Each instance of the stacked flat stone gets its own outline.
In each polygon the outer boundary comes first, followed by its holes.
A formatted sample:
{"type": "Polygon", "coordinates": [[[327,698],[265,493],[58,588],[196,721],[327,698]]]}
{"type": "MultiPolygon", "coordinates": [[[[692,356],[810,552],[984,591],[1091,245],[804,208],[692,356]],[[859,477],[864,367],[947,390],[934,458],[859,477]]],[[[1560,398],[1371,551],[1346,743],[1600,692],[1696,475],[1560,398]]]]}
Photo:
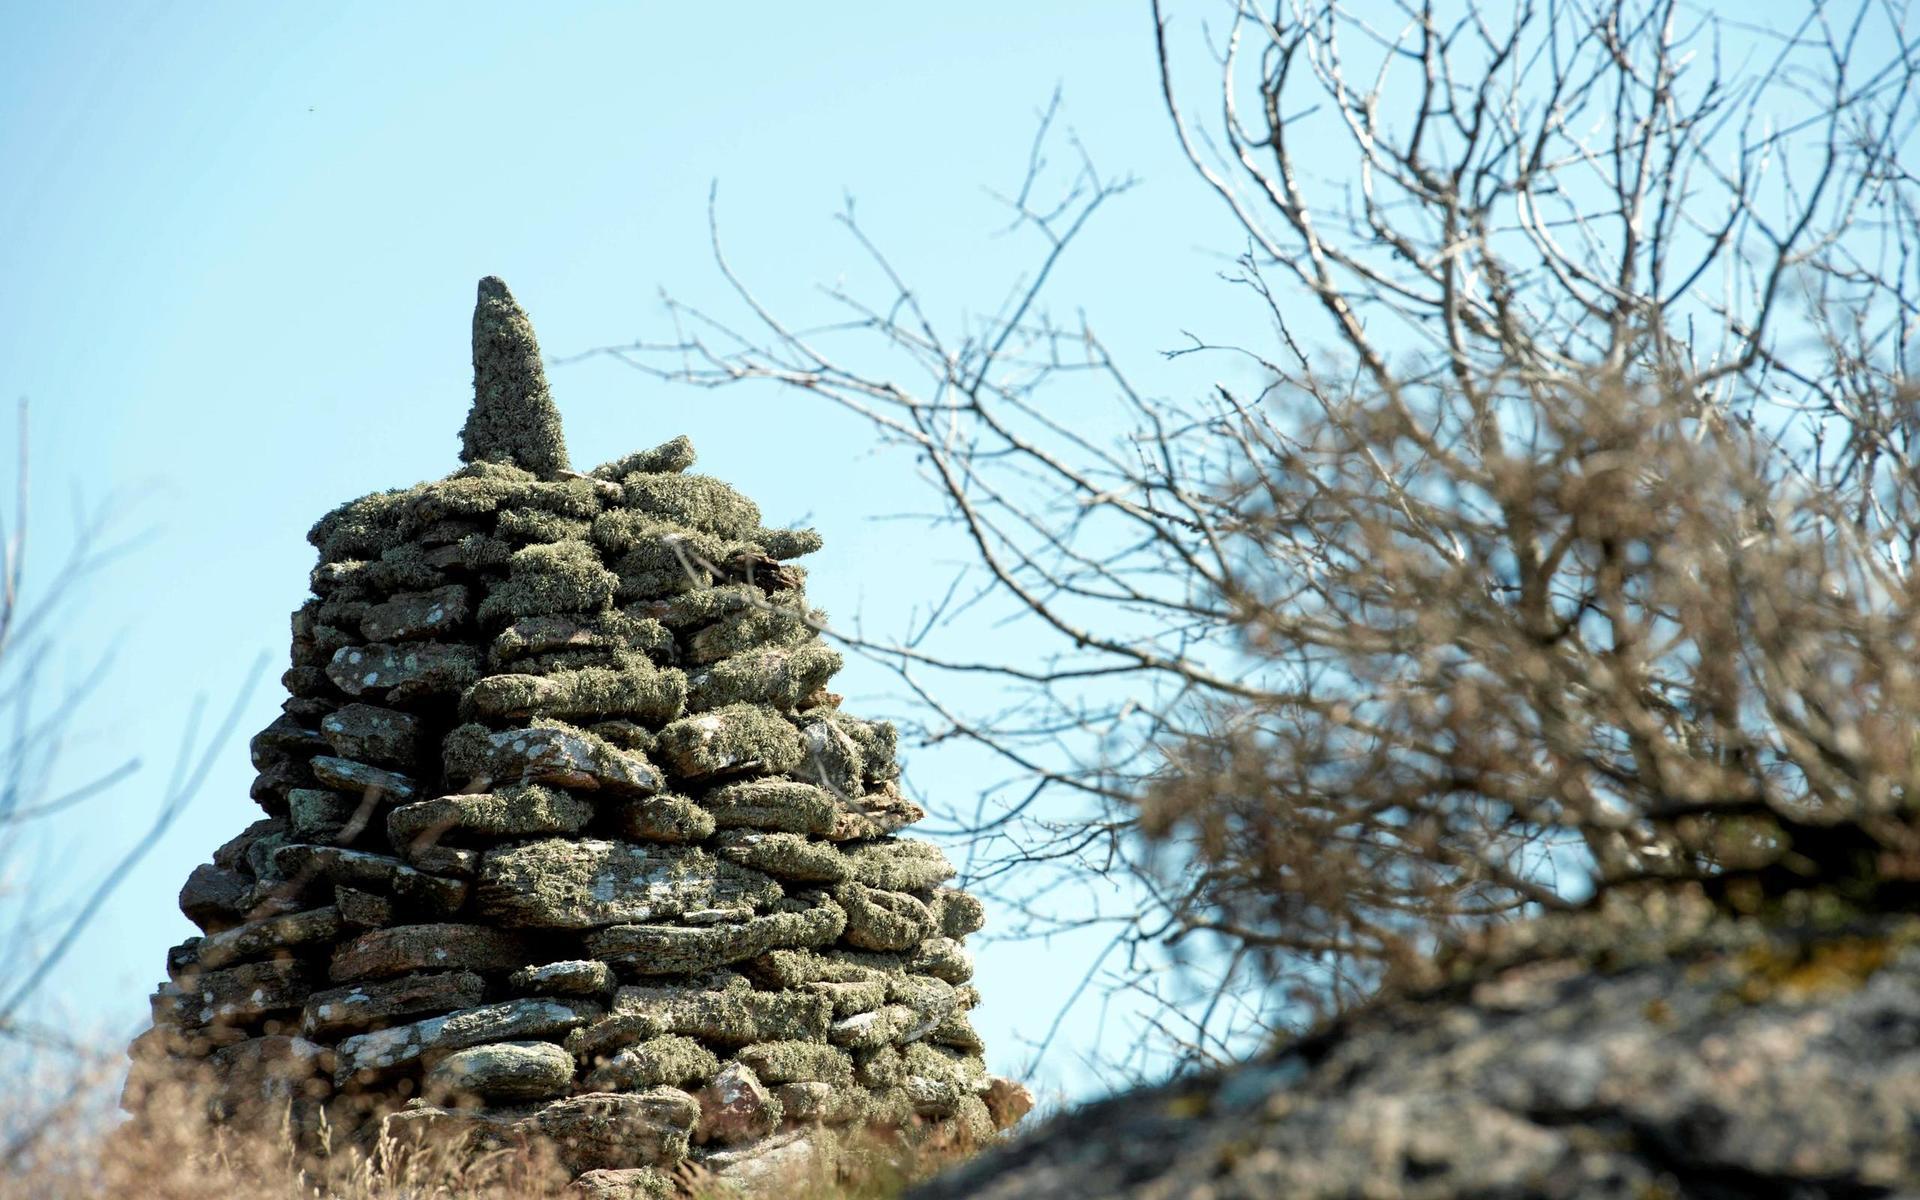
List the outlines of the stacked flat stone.
{"type": "Polygon", "coordinates": [[[982,905],[946,884],[955,870],[934,845],[894,836],[924,814],[899,791],[893,727],[844,714],[827,686],[842,660],[820,637],[793,560],[821,545],[812,530],[767,529],[755,504],[719,480],[687,473],[695,454],[684,437],[584,473],[571,472],[528,320],[499,280],[483,280],[474,322],[475,406],[464,435],[463,467],[444,479],[347,503],[314,526],[313,597],[296,611],[283,714],[254,739],[255,799],[267,813],[191,873],[180,907],[204,932],[169,951],[168,980],[152,997],[154,1028],[135,1043],[129,1107],[191,1066],[222,1121],[278,1120],[286,1108],[303,1137],[451,1136],[475,1146],[542,1144],[595,1195],[664,1195],[683,1160],[747,1181],[768,1163],[825,1153],[837,1130],[877,1124],[922,1138],[981,1139],[1020,1114],[1018,1087],[988,1076],[968,1013],[978,1001],[964,938],[982,926],[982,905]]]}

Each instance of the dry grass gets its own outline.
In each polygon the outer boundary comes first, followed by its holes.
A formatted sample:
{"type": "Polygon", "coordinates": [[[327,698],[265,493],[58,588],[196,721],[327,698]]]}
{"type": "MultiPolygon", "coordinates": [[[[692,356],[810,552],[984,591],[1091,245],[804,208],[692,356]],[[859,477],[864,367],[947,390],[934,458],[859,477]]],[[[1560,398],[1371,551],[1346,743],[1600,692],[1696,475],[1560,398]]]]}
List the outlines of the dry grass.
{"type": "MultiPolygon", "coordinates": [[[[208,1122],[203,1102],[180,1091],[150,1102],[137,1121],[117,1111],[118,1073],[105,1057],[86,1069],[59,1062],[12,1074],[0,1096],[0,1200],[80,1200],[106,1196],[164,1200],[509,1200],[580,1200],[566,1174],[538,1144],[466,1154],[440,1146],[407,1145],[386,1136],[365,1148],[335,1137],[321,1154],[304,1153],[286,1117],[254,1130],[208,1122]]],[[[786,1200],[894,1200],[917,1180],[966,1155],[958,1149],[911,1148],[875,1134],[845,1140],[839,1165],[789,1172],[762,1192],[786,1200]]],[[[729,1185],[684,1164],[675,1175],[688,1200],[714,1200],[741,1195],[729,1185]]]]}

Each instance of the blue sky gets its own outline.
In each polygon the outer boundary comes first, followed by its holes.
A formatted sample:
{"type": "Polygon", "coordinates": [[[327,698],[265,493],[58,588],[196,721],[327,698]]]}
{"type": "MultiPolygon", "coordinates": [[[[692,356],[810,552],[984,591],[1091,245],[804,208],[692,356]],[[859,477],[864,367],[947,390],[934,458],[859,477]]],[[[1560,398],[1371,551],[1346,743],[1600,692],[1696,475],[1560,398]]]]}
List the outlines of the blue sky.
{"type": "MultiPolygon", "coordinates": [[[[705,232],[712,183],[731,260],[799,323],[823,312],[816,284],[859,271],[857,252],[830,221],[847,195],[942,320],[991,308],[1033,245],[995,234],[1006,221],[982,188],[1017,186],[1036,115],[1059,85],[1069,121],[1106,171],[1140,176],[1067,264],[1056,294],[1098,300],[1102,327],[1155,380],[1157,352],[1234,304],[1214,275],[1234,241],[1177,154],[1158,100],[1149,14],[1143,4],[1060,0],[1048,4],[891,5],[15,3],[0,11],[0,396],[32,402],[36,565],[59,555],[70,493],[95,503],[121,494],[125,527],[154,531],[62,614],[64,667],[78,671],[103,644],[117,645],[111,684],[87,707],[69,753],[79,767],[138,753],[144,773],[30,848],[31,882],[55,897],[73,894],[135,837],[163,786],[189,701],[228,702],[261,652],[275,664],[196,804],[116,896],[50,988],[43,1010],[115,1037],[136,1028],[167,946],[192,932],[172,902],[188,869],[253,817],[244,737],[274,715],[289,612],[305,595],[309,523],[340,500],[449,471],[470,389],[466,339],[475,278],[497,272],[510,282],[554,356],[668,331],[658,293],[723,306],[705,232]]],[[[817,403],[775,391],[677,391],[600,360],[553,373],[577,466],[689,433],[707,469],[754,495],[772,522],[816,523],[828,548],[811,560],[810,595],[838,619],[895,629],[949,572],[958,549],[886,518],[927,507],[906,461],[875,450],[866,427],[817,403]]],[[[1090,942],[987,946],[981,951],[982,1024],[995,1068],[1014,1071],[1079,977],[1090,942]]],[[[1042,1087],[1080,1096],[1100,1086],[1076,1055],[1131,1036],[1086,1009],[1038,1076],[1042,1087]]],[[[857,663],[841,679],[855,711],[885,711],[886,680],[857,663]]],[[[959,795],[980,782],[944,772],[919,787],[959,795]]]]}

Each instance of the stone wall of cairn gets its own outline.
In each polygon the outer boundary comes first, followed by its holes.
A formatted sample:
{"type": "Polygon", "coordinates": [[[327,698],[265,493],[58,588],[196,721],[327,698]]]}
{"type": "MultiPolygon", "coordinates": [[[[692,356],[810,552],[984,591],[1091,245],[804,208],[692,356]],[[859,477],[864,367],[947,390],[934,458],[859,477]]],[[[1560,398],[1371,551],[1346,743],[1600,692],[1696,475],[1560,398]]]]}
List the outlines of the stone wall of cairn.
{"type": "Polygon", "coordinates": [[[820,546],[813,531],[764,528],[756,505],[720,481],[688,472],[695,454],[684,437],[581,474],[571,471],[527,318],[498,280],[482,280],[474,327],[475,401],[459,469],[444,479],[351,501],[314,526],[313,597],[296,610],[283,714],[253,739],[254,799],[267,812],[191,872],[179,904],[204,933],[170,950],[150,1030],[134,1043],[129,1108],[191,1073],[218,1121],[291,1123],[312,1150],[432,1132],[487,1146],[541,1144],[593,1195],[667,1195],[675,1167],[689,1161],[748,1185],[828,1150],[837,1131],[879,1124],[915,1138],[980,1139],[1024,1112],[1024,1091],[987,1074],[968,1014],[978,1001],[964,939],[983,924],[980,903],[946,884],[955,871],[937,847],[895,835],[924,814],[899,791],[893,727],[844,714],[827,686],[842,660],[820,637],[793,559],[820,546]]]}

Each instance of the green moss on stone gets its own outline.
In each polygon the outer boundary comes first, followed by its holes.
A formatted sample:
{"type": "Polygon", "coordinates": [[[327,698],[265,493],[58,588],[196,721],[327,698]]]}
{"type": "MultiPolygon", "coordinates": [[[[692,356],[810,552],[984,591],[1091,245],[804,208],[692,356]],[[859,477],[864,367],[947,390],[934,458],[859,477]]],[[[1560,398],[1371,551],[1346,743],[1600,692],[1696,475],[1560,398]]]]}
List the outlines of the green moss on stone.
{"type": "Polygon", "coordinates": [[[611,830],[629,839],[667,843],[697,843],[711,837],[716,830],[712,815],[682,796],[663,794],[624,802],[614,807],[610,820],[611,830]]]}
{"type": "MultiPolygon", "coordinates": [[[[521,618],[506,628],[494,639],[490,651],[494,662],[502,665],[541,656],[573,652],[597,652],[605,654],[638,654],[661,659],[674,652],[674,636],[657,620],[620,611],[608,611],[585,616],[558,614],[521,618]]],[[[520,668],[531,673],[544,673],[535,668],[520,668]]]]}
{"type": "Polygon", "coordinates": [[[822,789],[798,781],[769,779],[733,783],[709,791],[701,800],[720,828],[748,828],[766,831],[802,834],[827,834],[835,828],[837,808],[834,798],[822,789]]]}
{"type": "Polygon", "coordinates": [[[501,622],[516,618],[561,613],[591,614],[609,606],[619,579],[603,565],[589,544],[572,541],[526,547],[512,554],[509,579],[494,587],[479,607],[481,621],[501,622]]]}
{"type": "Polygon", "coordinates": [[[737,654],[689,675],[689,706],[696,712],[742,704],[767,705],[786,711],[797,707],[804,698],[821,689],[842,666],[841,655],[817,639],[789,649],[767,649],[737,654]]]}
{"type": "Polygon", "coordinates": [[[933,920],[926,906],[910,895],[876,889],[856,883],[846,883],[835,889],[834,897],[848,913],[846,940],[853,946],[874,951],[903,951],[915,948],[933,929],[933,920]]]}
{"type": "Polygon", "coordinates": [[[640,474],[626,477],[623,481],[626,507],[658,518],[733,540],[747,540],[761,528],[761,515],[755,503],[730,486],[709,476],[673,474],[640,474]]]}
{"type": "Polygon", "coordinates": [[[549,392],[538,345],[529,319],[501,280],[490,276],[480,280],[472,328],[475,400],[462,433],[461,461],[509,463],[545,476],[567,468],[568,461],[560,419],[549,392]]]}
{"type": "Polygon", "coordinates": [[[762,528],[752,535],[751,540],[759,544],[768,556],[777,560],[788,560],[818,551],[823,545],[823,538],[813,529],[762,528]]]}
{"type": "Polygon", "coordinates": [[[462,714],[489,720],[521,719],[540,716],[563,720],[626,718],[654,724],[674,719],[683,710],[688,687],[685,675],[677,669],[656,667],[646,660],[636,658],[619,668],[593,667],[558,672],[552,675],[510,674],[489,676],[473,684],[462,697],[462,714]]]}
{"type": "Polygon", "coordinates": [[[591,473],[596,478],[618,481],[635,474],[677,473],[693,465],[696,459],[695,449],[690,439],[683,434],[655,447],[633,453],[593,469],[591,473]]]}
{"type": "Polygon", "coordinates": [[[578,833],[592,820],[597,808],[590,802],[565,792],[530,784],[502,786],[489,794],[457,794],[422,800],[393,809],[386,818],[390,843],[402,849],[419,843],[456,842],[472,838],[516,838],[578,833]]]}
{"type": "Polygon", "coordinates": [[[871,887],[896,892],[928,892],[957,873],[940,848],[926,842],[889,838],[846,848],[853,880],[871,887]]]}
{"type": "Polygon", "coordinates": [[[499,511],[495,527],[496,536],[511,543],[522,545],[586,539],[591,524],[585,519],[560,515],[535,509],[516,508],[499,511]]]}
{"type": "Polygon", "coordinates": [[[621,1049],[594,1067],[585,1077],[585,1087],[591,1091],[631,1091],[661,1085],[677,1085],[710,1078],[719,1071],[719,1061],[713,1053],[692,1039],[681,1035],[662,1035],[621,1049]]]}
{"type": "Polygon", "coordinates": [[[800,766],[806,750],[792,725],[766,709],[749,705],[739,705],[677,720],[660,731],[657,747],[658,757],[683,779],[700,779],[729,774],[782,774],[800,766]]]}
{"type": "Polygon", "coordinates": [[[830,844],[809,841],[803,834],[735,830],[722,835],[715,842],[716,852],[724,859],[755,869],[779,879],[807,883],[838,883],[848,878],[850,867],[844,856],[830,844]]]}
{"type": "Polygon", "coordinates": [[[766,1083],[815,1082],[830,1084],[850,1084],[853,1079],[853,1060],[847,1052],[837,1047],[816,1042],[794,1041],[760,1042],[743,1047],[734,1054],[736,1059],[753,1070],[766,1083]]]}
{"type": "MultiPolygon", "coordinates": [[[[809,612],[794,600],[785,600],[793,593],[776,593],[774,598],[762,597],[759,603],[752,603],[693,633],[687,640],[687,661],[692,664],[713,663],[741,653],[799,645],[814,637],[818,628],[824,624],[824,614],[809,612]]],[[[758,592],[743,586],[723,590],[732,594],[758,592]]]]}

